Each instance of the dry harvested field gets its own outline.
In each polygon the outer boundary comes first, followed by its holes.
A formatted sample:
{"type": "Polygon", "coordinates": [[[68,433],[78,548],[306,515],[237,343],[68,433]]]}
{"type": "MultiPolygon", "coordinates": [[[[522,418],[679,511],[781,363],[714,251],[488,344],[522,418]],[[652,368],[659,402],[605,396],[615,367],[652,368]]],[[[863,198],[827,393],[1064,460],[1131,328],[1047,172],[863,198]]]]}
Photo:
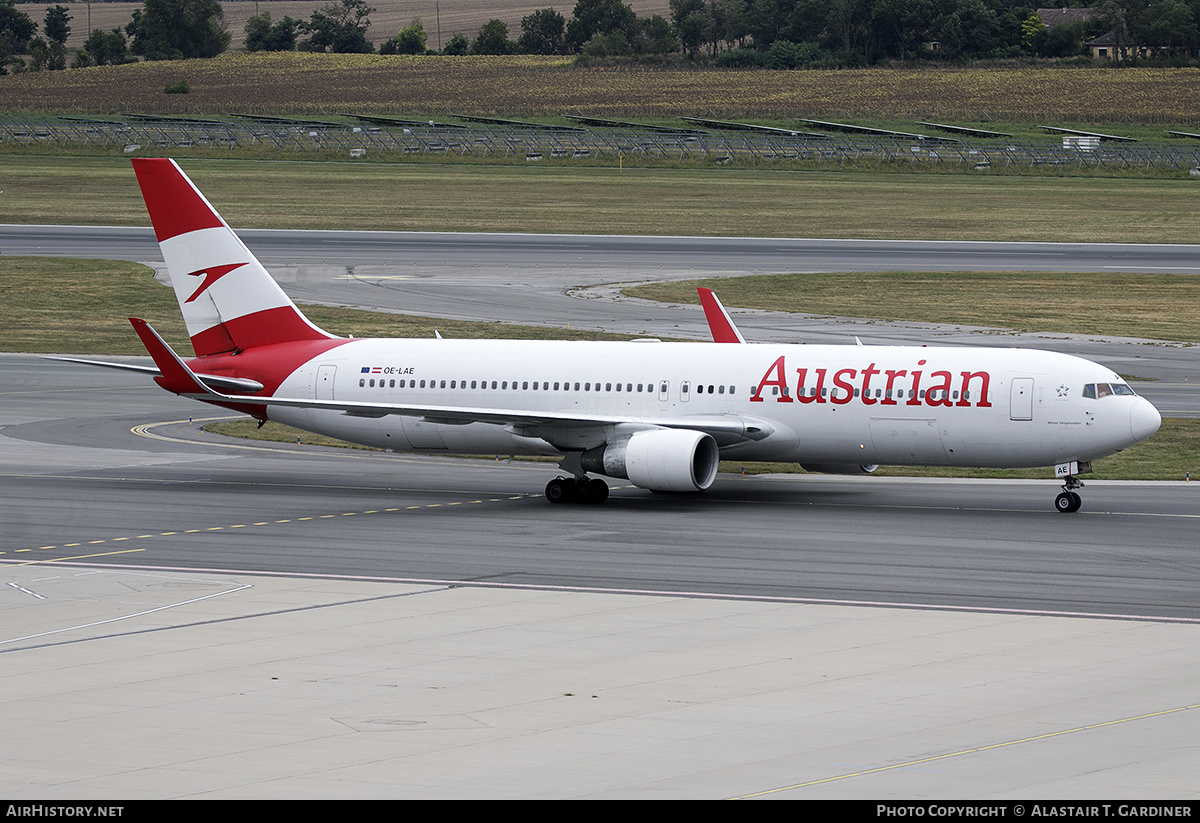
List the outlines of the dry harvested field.
{"type": "MultiPolygon", "coordinates": [[[[495,17],[508,23],[510,39],[519,36],[521,19],[539,8],[553,7],[569,19],[575,2],[538,2],[534,0],[442,0],[436,4],[433,0],[371,0],[370,5],[377,10],[370,18],[371,26],[368,36],[377,46],[416,19],[421,19],[429,36],[429,47],[439,49],[438,36],[439,8],[442,44],[458,31],[474,38],[483,23],[495,17]]],[[[329,4],[332,0],[282,0],[275,2],[222,2],[227,30],[233,35],[232,49],[243,49],[243,33],[246,20],[259,11],[270,11],[273,20],[278,21],[287,16],[307,20],[315,10],[329,4]]],[[[107,31],[128,24],[134,10],[141,8],[141,2],[95,3],[91,5],[89,27],[87,3],[63,2],[73,16],[68,47],[80,47],[90,31],[97,28],[107,31]]],[[[630,0],[629,4],[641,18],[661,13],[665,18],[669,13],[667,0],[630,0]]],[[[23,5],[22,9],[41,26],[47,6],[23,5]]]]}
{"type": "Polygon", "coordinates": [[[0,110],[66,110],[91,111],[316,113],[345,110],[361,113],[495,113],[547,115],[576,112],[633,116],[672,116],[678,114],[775,118],[814,116],[952,118],[1038,121],[1043,118],[1074,118],[1081,122],[1190,122],[1200,111],[1200,76],[1195,69],[962,69],[803,71],[620,70],[575,68],[567,58],[525,57],[427,57],[263,53],[229,54],[211,60],[147,63],[0,77],[0,110]],[[189,95],[165,95],[164,86],[186,79],[192,89],[189,95]]]}

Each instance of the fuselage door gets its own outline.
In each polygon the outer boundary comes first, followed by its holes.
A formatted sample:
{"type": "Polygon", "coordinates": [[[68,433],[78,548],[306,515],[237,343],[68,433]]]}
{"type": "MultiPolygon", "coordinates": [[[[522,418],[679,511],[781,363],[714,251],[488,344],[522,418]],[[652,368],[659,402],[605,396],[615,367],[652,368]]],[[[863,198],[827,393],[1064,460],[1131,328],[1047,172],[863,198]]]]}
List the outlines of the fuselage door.
{"type": "Polygon", "coordinates": [[[334,381],[336,373],[336,365],[326,364],[318,367],[315,389],[315,398],[319,400],[334,400],[334,381]]]}
{"type": "Polygon", "coordinates": [[[1012,380],[1010,399],[1010,419],[1017,421],[1033,419],[1033,396],[1034,380],[1030,378],[1016,378],[1012,380]]]}

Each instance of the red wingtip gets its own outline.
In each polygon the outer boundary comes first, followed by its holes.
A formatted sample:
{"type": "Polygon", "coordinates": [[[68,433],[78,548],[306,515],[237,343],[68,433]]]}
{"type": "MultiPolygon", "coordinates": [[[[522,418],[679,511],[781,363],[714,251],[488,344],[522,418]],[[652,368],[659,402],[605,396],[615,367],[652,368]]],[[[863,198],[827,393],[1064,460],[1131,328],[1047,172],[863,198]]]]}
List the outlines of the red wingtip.
{"type": "Polygon", "coordinates": [[[224,225],[220,217],[190,181],[172,160],[163,158],[136,158],[132,162],[157,238],[159,242],[182,234],[200,229],[219,227],[224,225]]]}
{"type": "Polygon", "coordinates": [[[744,339],[740,335],[712,290],[699,286],[698,291],[713,340],[717,343],[743,343],[744,339]]]}

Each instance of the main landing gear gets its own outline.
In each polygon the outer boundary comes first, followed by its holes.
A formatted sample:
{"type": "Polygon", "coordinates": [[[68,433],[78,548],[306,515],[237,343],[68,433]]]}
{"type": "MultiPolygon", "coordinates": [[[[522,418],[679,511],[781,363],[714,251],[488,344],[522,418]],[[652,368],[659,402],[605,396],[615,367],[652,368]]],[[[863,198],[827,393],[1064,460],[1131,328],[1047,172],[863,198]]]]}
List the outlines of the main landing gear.
{"type": "Polygon", "coordinates": [[[552,503],[602,503],[609,497],[609,487],[603,480],[597,479],[566,477],[558,477],[548,483],[545,490],[545,497],[552,503]]]}
{"type": "Polygon", "coordinates": [[[1063,486],[1063,490],[1055,499],[1055,509],[1061,513],[1075,513],[1081,508],[1082,502],[1081,496],[1073,490],[1084,487],[1084,483],[1073,476],[1067,476],[1063,486]]]}

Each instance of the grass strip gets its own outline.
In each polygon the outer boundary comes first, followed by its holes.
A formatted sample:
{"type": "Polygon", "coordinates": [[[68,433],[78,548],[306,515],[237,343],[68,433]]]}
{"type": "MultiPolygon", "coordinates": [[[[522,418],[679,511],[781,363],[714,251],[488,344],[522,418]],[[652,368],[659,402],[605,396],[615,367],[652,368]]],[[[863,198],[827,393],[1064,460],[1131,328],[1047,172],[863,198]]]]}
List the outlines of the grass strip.
{"type": "Polygon", "coordinates": [[[657,283],[623,289],[631,297],[698,305],[697,286],[712,288],[726,306],[833,316],[988,327],[995,330],[1131,337],[1194,343],[1200,340],[1200,275],[1181,273],[1005,272],[821,272],[657,283]]]}
{"type": "MultiPolygon", "coordinates": [[[[152,269],[133,263],[67,258],[25,258],[0,256],[0,351],[94,355],[143,355],[147,354],[126,319],[136,316],[148,320],[179,353],[191,353],[191,347],[173,291],[154,280],[152,269]]],[[[432,338],[435,330],[447,338],[481,339],[628,340],[633,336],[494,322],[474,322],[305,304],[301,309],[316,325],[338,336],[432,338]]]]}
{"type": "MultiPolygon", "coordinates": [[[[1190,179],[1050,178],[826,171],[637,168],[402,164],[398,163],[187,159],[180,164],[234,228],[460,231],[662,235],[809,237],[880,239],[1190,243],[1196,240],[1195,215],[1200,212],[1200,188],[1190,179]]],[[[129,160],[121,157],[0,155],[0,223],[149,225],[129,160]]]]}

